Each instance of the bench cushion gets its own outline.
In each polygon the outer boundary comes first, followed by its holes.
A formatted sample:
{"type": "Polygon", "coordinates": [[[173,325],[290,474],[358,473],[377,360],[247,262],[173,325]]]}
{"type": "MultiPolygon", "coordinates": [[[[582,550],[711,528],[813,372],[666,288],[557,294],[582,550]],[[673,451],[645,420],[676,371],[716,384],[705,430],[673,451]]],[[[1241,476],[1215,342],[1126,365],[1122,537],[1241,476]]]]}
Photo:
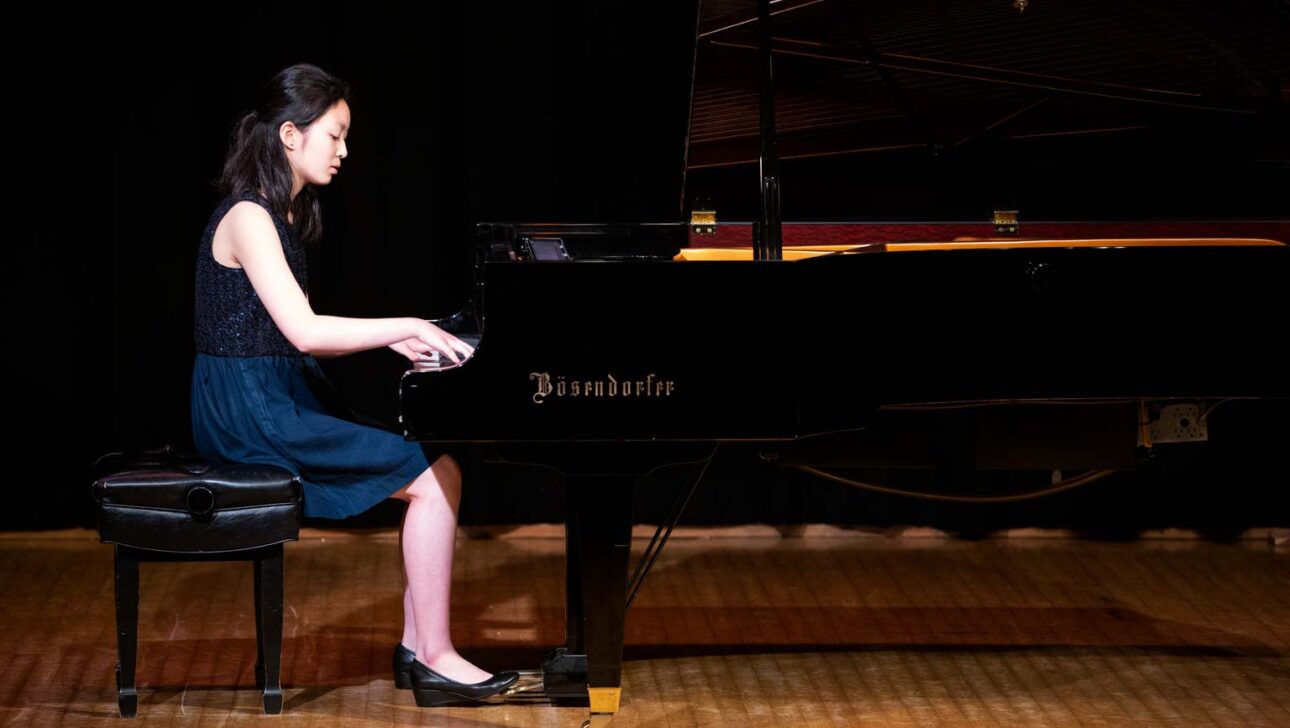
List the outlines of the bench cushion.
{"type": "Polygon", "coordinates": [[[157,451],[119,452],[102,456],[93,466],[93,495],[96,501],[100,541],[156,551],[174,553],[217,553],[253,549],[298,539],[303,499],[300,480],[288,470],[272,464],[209,463],[192,454],[174,452],[168,449],[157,451]]]}

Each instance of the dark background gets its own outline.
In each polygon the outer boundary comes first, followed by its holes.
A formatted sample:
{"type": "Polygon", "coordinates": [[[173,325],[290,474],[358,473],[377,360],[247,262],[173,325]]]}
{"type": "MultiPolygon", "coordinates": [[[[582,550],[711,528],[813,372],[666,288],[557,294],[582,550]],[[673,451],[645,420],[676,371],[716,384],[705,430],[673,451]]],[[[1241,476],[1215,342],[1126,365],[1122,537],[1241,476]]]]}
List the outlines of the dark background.
{"type": "MultiPolygon", "coordinates": [[[[322,193],[326,237],[310,256],[311,302],[319,313],[362,317],[446,315],[466,301],[473,224],[482,221],[668,221],[681,219],[696,194],[714,200],[726,219],[747,219],[756,212],[756,168],[747,164],[690,172],[684,210],[680,198],[696,16],[693,4],[589,2],[435,4],[434,14],[411,17],[372,5],[276,11],[200,6],[182,21],[138,12],[33,18],[13,32],[32,37],[31,52],[9,60],[17,72],[6,149],[18,158],[8,293],[10,386],[15,393],[10,488],[3,528],[93,526],[88,469],[101,453],[169,443],[189,448],[188,392],[192,361],[193,264],[197,241],[218,198],[213,188],[233,119],[251,105],[256,87],[282,67],[307,60],[351,82],[353,120],[345,169],[322,193]]],[[[1111,138],[996,139],[950,154],[917,149],[784,162],[785,219],[980,220],[1001,204],[1020,205],[1044,220],[1286,218],[1290,162],[1265,125],[1285,119],[1283,74],[1275,113],[1245,124],[1198,115],[1168,117],[1152,130],[1111,138]]],[[[1286,522],[1287,479],[1280,461],[1284,432],[1238,430],[1236,406],[1215,413],[1213,443],[1167,451],[1144,469],[1049,499],[1011,506],[942,505],[873,495],[756,463],[751,447],[725,447],[684,520],[696,523],[776,522],[927,523],[970,534],[1015,525],[1057,526],[1129,534],[1148,527],[1191,526],[1217,533],[1286,522]]],[[[462,523],[550,522],[562,519],[560,484],[548,474],[485,464],[476,448],[455,451],[468,470],[462,523]]],[[[344,395],[361,411],[394,424],[398,380],[407,360],[384,348],[321,362],[344,395]]],[[[656,522],[680,482],[678,470],[653,479],[638,491],[637,519],[656,522]]],[[[355,525],[395,524],[402,505],[389,500],[354,521],[355,525]]],[[[535,321],[558,326],[560,314],[534,303],[535,321]]],[[[1000,484],[1024,488],[1020,475],[1000,484]]],[[[1045,12],[1040,0],[1027,13],[1045,12]]]]}

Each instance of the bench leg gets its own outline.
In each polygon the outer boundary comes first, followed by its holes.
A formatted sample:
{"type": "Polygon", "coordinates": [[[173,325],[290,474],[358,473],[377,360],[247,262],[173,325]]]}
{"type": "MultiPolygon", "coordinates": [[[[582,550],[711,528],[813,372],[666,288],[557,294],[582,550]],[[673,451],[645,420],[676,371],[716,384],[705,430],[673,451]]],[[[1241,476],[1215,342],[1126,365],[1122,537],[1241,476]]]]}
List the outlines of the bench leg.
{"type": "Polygon", "coordinates": [[[119,712],[121,717],[135,717],[138,701],[135,682],[138,624],[139,578],[139,561],[126,549],[118,545],[114,549],[115,593],[118,656],[119,660],[115,670],[118,695],[119,712]]]}
{"type": "Polygon", "coordinates": [[[269,714],[279,714],[282,708],[282,694],[280,682],[280,663],[283,615],[283,549],[281,544],[276,544],[255,558],[255,592],[257,635],[257,686],[264,689],[264,713],[269,714]]]}
{"type": "Polygon", "coordinates": [[[257,689],[263,689],[265,685],[264,666],[264,647],[263,632],[261,628],[262,618],[262,599],[261,590],[262,574],[261,559],[257,556],[253,561],[253,569],[254,573],[253,586],[256,632],[256,652],[255,675],[255,685],[257,689]]]}

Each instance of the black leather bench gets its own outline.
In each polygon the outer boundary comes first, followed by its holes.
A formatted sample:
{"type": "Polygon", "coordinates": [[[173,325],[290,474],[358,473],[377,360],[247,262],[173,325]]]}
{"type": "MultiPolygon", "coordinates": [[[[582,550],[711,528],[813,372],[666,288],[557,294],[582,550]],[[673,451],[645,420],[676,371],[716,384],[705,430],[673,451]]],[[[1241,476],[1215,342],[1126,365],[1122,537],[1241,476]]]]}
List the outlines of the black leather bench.
{"type": "Polygon", "coordinates": [[[263,689],[264,713],[281,713],[280,657],[283,614],[283,542],[298,539],[303,498],[300,482],[290,471],[274,465],[226,463],[214,464],[167,446],[153,450],[108,453],[94,463],[92,493],[97,503],[98,528],[101,542],[114,544],[117,640],[119,661],[115,668],[120,716],[134,717],[138,708],[135,678],[138,624],[139,562],[253,560],[257,645],[256,686],[263,689]]]}

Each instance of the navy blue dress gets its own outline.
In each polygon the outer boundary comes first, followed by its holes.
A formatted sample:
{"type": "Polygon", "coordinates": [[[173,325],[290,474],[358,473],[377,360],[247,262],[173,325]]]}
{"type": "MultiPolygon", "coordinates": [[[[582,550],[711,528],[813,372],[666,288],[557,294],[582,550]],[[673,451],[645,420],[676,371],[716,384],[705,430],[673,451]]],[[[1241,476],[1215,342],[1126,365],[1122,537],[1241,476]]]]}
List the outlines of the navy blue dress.
{"type": "Polygon", "coordinates": [[[437,453],[348,408],[314,357],[297,350],[277,328],[242,269],[225,266],[213,258],[212,241],[217,224],[234,204],[247,199],[262,205],[273,218],[289,265],[302,290],[308,290],[305,252],[290,227],[259,194],[250,193],[223,199],[213,213],[201,239],[196,264],[195,311],[195,358],[191,387],[191,421],[196,451],[210,461],[278,464],[299,476],[304,492],[304,516],[339,520],[365,511],[390,496],[427,469],[437,453]]]}

